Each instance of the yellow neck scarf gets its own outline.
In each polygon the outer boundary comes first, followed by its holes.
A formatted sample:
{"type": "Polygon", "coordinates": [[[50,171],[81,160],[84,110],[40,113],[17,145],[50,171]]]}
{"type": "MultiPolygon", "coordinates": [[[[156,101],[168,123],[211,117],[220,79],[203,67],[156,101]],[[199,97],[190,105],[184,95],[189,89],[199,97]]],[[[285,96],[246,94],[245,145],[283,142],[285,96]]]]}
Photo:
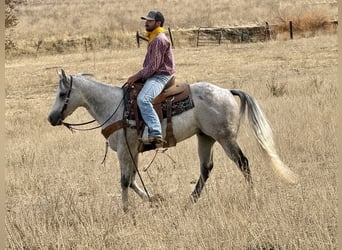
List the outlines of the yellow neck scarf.
{"type": "Polygon", "coordinates": [[[146,32],[145,36],[149,39],[148,44],[150,44],[156,36],[160,33],[164,32],[164,29],[162,27],[158,27],[156,28],[151,32],[146,32]]]}

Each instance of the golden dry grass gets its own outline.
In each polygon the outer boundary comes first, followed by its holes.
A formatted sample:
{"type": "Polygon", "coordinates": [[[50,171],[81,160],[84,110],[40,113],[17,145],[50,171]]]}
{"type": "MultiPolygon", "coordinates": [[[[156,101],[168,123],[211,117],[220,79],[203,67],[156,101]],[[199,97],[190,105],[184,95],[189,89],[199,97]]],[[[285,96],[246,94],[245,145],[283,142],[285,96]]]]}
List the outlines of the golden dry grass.
{"type": "MultiPolygon", "coordinates": [[[[148,171],[141,173],[150,192],[161,194],[166,200],[151,205],[140,200],[134,193],[130,192],[131,210],[125,215],[121,210],[121,205],[118,162],[114,153],[109,155],[106,167],[100,165],[104,152],[104,141],[99,131],[71,133],[63,127],[54,128],[49,125],[46,118],[54,97],[54,92],[57,85],[55,67],[63,66],[68,73],[94,72],[97,79],[120,86],[130,74],[138,69],[145,52],[144,48],[118,51],[100,51],[95,53],[48,56],[43,57],[14,59],[6,62],[6,105],[7,165],[6,169],[7,201],[6,229],[8,234],[7,247],[11,249],[71,249],[193,249],[335,249],[337,224],[336,173],[337,165],[335,131],[336,127],[337,71],[337,37],[333,35],[291,41],[180,49],[175,50],[178,81],[187,82],[206,80],[227,88],[242,88],[257,98],[271,123],[275,134],[280,156],[301,178],[300,185],[293,186],[280,182],[262,157],[248,127],[244,126],[240,133],[239,141],[250,162],[259,197],[255,202],[249,203],[246,194],[246,188],[242,175],[219,147],[215,147],[215,167],[199,202],[195,205],[190,204],[189,197],[199,173],[195,138],[189,139],[168,150],[166,155],[159,155],[148,171]],[[284,86],[285,92],[276,97],[277,86],[284,86]]],[[[85,121],[90,117],[83,110],[79,110],[68,120],[85,121]]],[[[144,153],[140,159],[141,167],[147,164],[152,157],[152,153],[144,153]]]]}
{"type": "MultiPolygon", "coordinates": [[[[105,141],[99,131],[71,133],[63,127],[54,128],[48,124],[47,115],[54,99],[57,82],[56,68],[63,67],[67,73],[89,72],[95,74],[95,79],[121,86],[128,76],[140,68],[145,52],[145,48],[136,49],[99,50],[32,57],[19,57],[8,59],[5,64],[6,76],[6,114],[5,118],[6,138],[6,217],[7,249],[245,249],[336,249],[337,219],[337,187],[336,182],[337,166],[336,132],[337,116],[337,34],[287,41],[274,41],[267,43],[241,44],[227,44],[216,47],[187,47],[174,49],[177,66],[177,82],[209,81],[225,88],[240,88],[246,90],[258,100],[273,128],[280,157],[300,176],[300,185],[289,185],[280,181],[274,174],[259,150],[248,125],[242,126],[238,140],[250,163],[258,197],[253,203],[248,201],[243,176],[219,146],[214,147],[214,168],[199,202],[195,205],[190,202],[189,196],[199,175],[196,137],[191,138],[170,149],[164,154],[160,154],[147,172],[141,172],[148,190],[163,196],[163,201],[151,204],[143,201],[130,191],[130,212],[123,213],[121,207],[120,173],[116,154],[110,151],[105,167],[100,164],[104,154],[105,141]]],[[[91,119],[81,108],[67,120],[77,122],[91,119]]],[[[152,158],[153,152],[141,154],[140,163],[141,170],[152,158]]],[[[166,4],[170,14],[179,13],[166,4]]],[[[184,10],[189,11],[186,7],[191,1],[184,1],[184,10]]],[[[126,8],[134,10],[135,6],[127,3],[126,8]]],[[[162,5],[162,1],[154,1],[157,7],[162,5]]],[[[51,33],[59,37],[63,32],[51,33]]],[[[117,10],[124,9],[118,5],[117,10]]]]}

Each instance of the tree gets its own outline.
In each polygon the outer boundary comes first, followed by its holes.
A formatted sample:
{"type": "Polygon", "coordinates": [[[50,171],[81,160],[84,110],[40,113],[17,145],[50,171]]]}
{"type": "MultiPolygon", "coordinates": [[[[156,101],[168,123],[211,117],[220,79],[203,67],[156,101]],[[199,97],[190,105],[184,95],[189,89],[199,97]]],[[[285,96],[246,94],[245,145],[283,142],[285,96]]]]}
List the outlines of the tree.
{"type": "MultiPolygon", "coordinates": [[[[22,4],[26,4],[26,0],[5,0],[5,28],[7,31],[17,25],[19,21],[17,15],[17,7],[22,4]]],[[[5,47],[6,51],[7,50],[15,47],[13,41],[10,39],[9,34],[11,32],[6,32],[5,47]]]]}

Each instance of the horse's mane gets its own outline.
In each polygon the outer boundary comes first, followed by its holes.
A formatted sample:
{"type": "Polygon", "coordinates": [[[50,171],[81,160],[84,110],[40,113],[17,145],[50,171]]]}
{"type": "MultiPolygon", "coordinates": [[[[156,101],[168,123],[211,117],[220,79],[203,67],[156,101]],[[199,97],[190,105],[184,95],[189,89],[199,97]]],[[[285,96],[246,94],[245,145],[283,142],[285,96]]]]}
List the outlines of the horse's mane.
{"type": "Polygon", "coordinates": [[[83,77],[91,81],[92,82],[102,85],[107,86],[114,87],[112,86],[115,86],[110,83],[102,82],[93,78],[95,75],[91,73],[78,73],[73,76],[82,77],[83,77]]]}
{"type": "Polygon", "coordinates": [[[79,73],[75,75],[79,76],[83,76],[88,78],[89,77],[94,77],[94,74],[90,73],[79,73]]]}

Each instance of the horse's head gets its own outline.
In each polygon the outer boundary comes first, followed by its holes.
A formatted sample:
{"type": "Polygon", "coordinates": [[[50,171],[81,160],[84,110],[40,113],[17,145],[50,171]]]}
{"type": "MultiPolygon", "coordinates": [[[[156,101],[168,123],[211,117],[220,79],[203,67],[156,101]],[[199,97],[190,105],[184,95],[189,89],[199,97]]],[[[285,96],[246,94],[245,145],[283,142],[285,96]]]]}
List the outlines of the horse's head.
{"type": "Polygon", "coordinates": [[[68,116],[78,107],[76,99],[77,99],[77,93],[75,93],[73,85],[73,79],[71,75],[66,75],[63,69],[57,71],[59,78],[59,85],[57,89],[57,92],[55,101],[48,116],[49,123],[50,122],[52,126],[61,125],[63,120],[68,116]]]}

